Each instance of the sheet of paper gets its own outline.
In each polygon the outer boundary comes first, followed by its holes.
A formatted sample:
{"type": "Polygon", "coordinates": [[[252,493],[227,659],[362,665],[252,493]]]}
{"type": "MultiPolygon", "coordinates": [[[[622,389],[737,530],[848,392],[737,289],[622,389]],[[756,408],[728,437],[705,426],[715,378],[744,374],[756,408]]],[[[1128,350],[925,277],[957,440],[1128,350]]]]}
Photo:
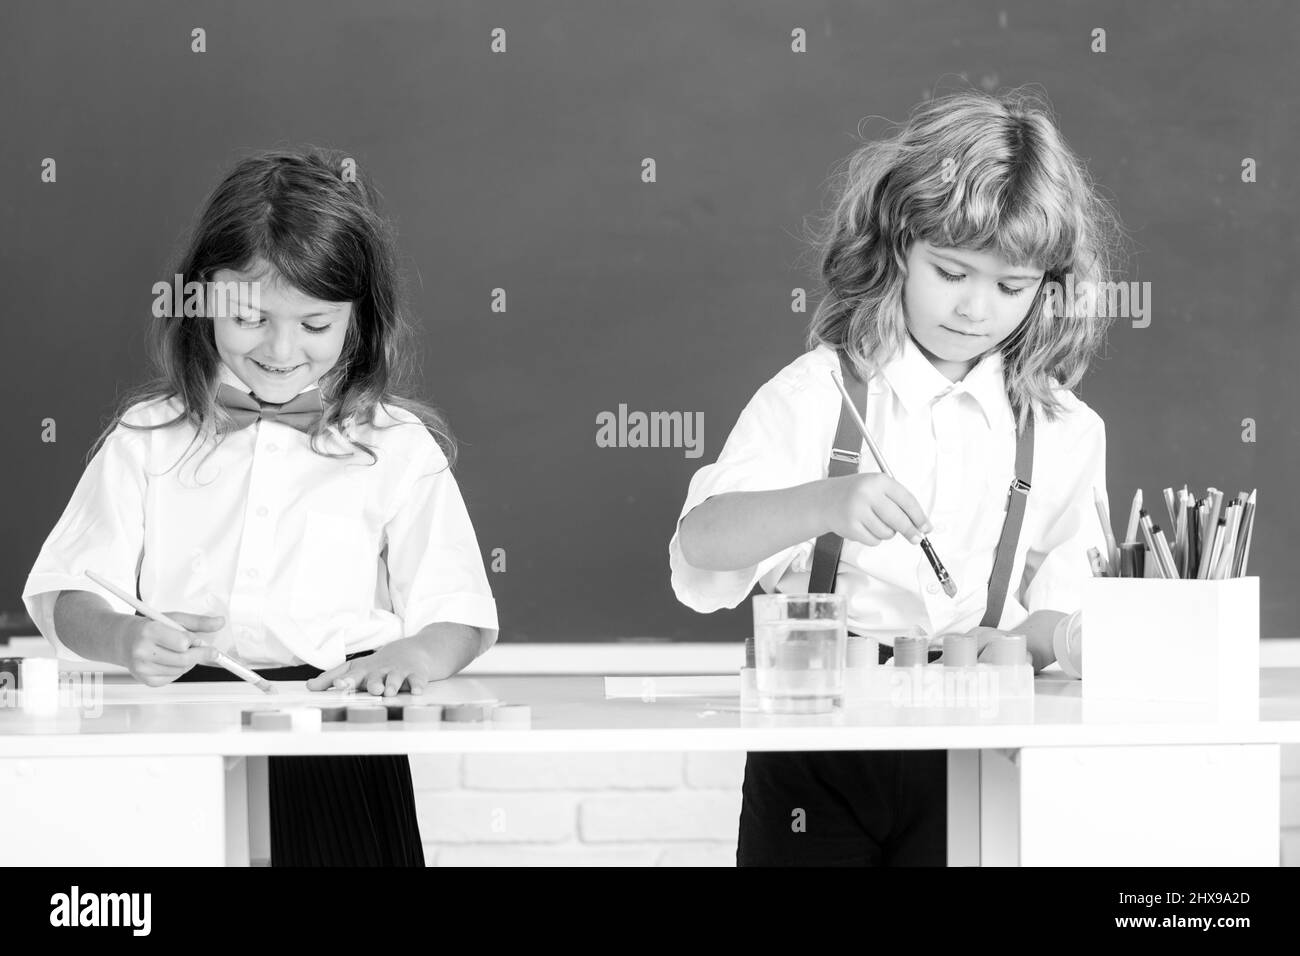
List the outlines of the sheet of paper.
{"type": "Polygon", "coordinates": [[[619,698],[694,697],[725,696],[738,697],[740,693],[740,675],[679,675],[659,676],[647,675],[643,676],[605,676],[604,681],[606,698],[619,698]]]}

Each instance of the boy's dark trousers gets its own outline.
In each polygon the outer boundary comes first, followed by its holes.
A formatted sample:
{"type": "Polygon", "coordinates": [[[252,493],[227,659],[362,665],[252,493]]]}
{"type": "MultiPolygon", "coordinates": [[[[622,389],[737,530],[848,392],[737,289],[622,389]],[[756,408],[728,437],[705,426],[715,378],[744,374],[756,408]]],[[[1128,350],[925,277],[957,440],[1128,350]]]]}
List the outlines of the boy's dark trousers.
{"type": "MultiPolygon", "coordinates": [[[[947,841],[947,750],[897,751],[752,752],[747,755],[743,787],[737,854],[738,866],[946,866],[947,841]]],[[[880,646],[881,664],[892,655],[892,648],[880,646]]]]}

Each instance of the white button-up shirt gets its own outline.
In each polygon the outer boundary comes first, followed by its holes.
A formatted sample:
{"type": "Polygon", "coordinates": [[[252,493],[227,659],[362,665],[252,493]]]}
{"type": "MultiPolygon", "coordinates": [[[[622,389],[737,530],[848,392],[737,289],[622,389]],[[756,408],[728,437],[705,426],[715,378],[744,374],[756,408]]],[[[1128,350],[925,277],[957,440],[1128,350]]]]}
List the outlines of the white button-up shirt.
{"type": "MultiPolygon", "coordinates": [[[[482,629],[483,651],[497,639],[498,618],[476,537],[456,481],[438,444],[412,413],[385,405],[377,424],[406,423],[387,430],[350,423],[351,434],[376,450],[377,463],[330,428],[322,449],[335,453],[353,451],[352,459],[330,459],[311,451],[308,435],[282,423],[261,421],[229,433],[216,451],[190,444],[196,430],[188,422],[152,431],[133,431],[119,424],[89,463],[63,514],[45,542],[24,586],[23,601],[41,633],[66,655],[53,623],[53,605],[60,590],[86,590],[102,595],[117,612],[135,614],[131,606],[83,575],[91,569],[159,610],[225,616],[226,624],[213,643],[239,660],[258,667],[307,663],[326,669],[344,661],[346,655],[413,635],[432,622],[455,622],[482,629]]],[[[182,406],[176,399],[135,404],[125,415],[132,424],[157,424],[175,418],[182,406]]],[[[251,390],[221,362],[221,380],[247,393],[251,390]]]]}
{"type": "MultiPolygon", "coordinates": [[[[930,634],[978,626],[986,609],[989,582],[1014,471],[1016,440],[1013,412],[1005,392],[1000,351],[985,357],[958,383],[949,382],[907,336],[904,348],[868,384],[866,424],[898,481],[912,493],[937,529],[928,538],[958,588],[951,600],[943,592],[923,551],[899,534],[874,547],[845,540],[836,592],[847,596],[850,630],[922,627],[930,634]]],[[[1105,423],[1071,391],[1056,389],[1066,411],[1056,422],[1036,421],[1033,479],[999,628],[1015,628],[1034,610],[1049,609],[1069,613],[1079,609],[1081,581],[1091,574],[1087,549],[1108,553],[1092,495],[1094,487],[1105,497],[1105,423]]],[[[825,344],[801,356],[761,387],[742,412],[717,461],[694,474],[680,518],[714,494],[782,489],[824,478],[843,402],[830,373],[839,367],[836,352],[825,344]]],[[[788,548],[746,569],[721,572],[701,570],[686,563],[675,532],[669,546],[672,586],[680,602],[701,613],[738,606],[758,582],[766,592],[806,593],[815,538],[788,548]]],[[[878,471],[869,449],[861,442],[861,472],[878,471]]]]}

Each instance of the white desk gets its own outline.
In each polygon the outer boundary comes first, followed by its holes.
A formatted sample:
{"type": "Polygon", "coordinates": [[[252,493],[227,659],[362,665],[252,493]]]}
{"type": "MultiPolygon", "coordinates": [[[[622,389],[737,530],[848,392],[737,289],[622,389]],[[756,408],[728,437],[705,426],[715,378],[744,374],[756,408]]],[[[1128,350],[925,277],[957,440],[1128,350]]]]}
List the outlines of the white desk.
{"type": "Polygon", "coordinates": [[[1223,723],[1205,708],[1184,704],[1108,704],[1080,700],[1078,682],[1039,677],[1033,703],[1009,704],[997,714],[864,706],[817,717],[776,717],[740,711],[737,697],[605,699],[599,677],[463,677],[444,682],[418,701],[445,702],[489,699],[532,705],[533,720],[528,728],[471,724],[326,724],[320,732],[256,731],[240,726],[242,709],[339,700],[338,694],[307,694],[300,684],[283,684],[277,701],[244,684],[177,684],[152,689],[110,675],[99,690],[84,684],[78,702],[46,717],[0,707],[0,820],[5,828],[4,863],[51,865],[241,865],[268,856],[265,759],[268,755],[471,752],[949,749],[949,860],[952,865],[1277,865],[1279,853],[1279,744],[1300,742],[1300,668],[1263,670],[1259,721],[1223,723]]]}

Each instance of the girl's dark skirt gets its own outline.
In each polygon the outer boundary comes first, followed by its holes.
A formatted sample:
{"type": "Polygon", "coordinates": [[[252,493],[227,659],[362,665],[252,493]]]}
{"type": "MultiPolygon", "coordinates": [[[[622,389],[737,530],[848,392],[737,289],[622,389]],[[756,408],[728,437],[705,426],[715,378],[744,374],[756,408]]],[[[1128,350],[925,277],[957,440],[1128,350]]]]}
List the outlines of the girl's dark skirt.
{"type": "MultiPolygon", "coordinates": [[[[409,759],[406,755],[340,756],[272,756],[268,758],[271,866],[424,866],[409,759]]],[[[258,670],[268,680],[306,681],[319,675],[323,671],[308,665],[258,670]]],[[[178,681],[229,681],[240,679],[223,668],[198,665],[180,677],[178,681]]]]}
{"type": "MultiPolygon", "coordinates": [[[[947,850],[947,751],[797,752],[750,752],[746,757],[736,863],[741,866],[945,866],[947,850]]],[[[880,647],[881,664],[892,655],[892,648],[880,647]]]]}

